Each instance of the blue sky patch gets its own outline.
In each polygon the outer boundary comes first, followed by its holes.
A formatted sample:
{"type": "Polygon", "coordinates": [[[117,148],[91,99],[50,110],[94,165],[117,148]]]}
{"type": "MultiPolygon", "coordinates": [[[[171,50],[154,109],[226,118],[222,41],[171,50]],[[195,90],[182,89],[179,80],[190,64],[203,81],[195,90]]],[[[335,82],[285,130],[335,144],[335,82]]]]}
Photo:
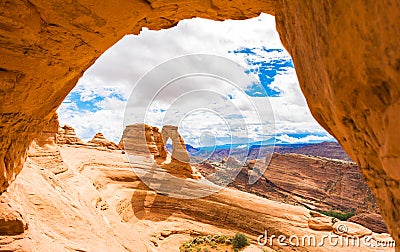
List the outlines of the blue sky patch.
{"type": "Polygon", "coordinates": [[[111,93],[107,96],[96,95],[96,94],[90,96],[90,98],[87,97],[83,98],[81,92],[82,91],[78,89],[77,91],[72,91],[66,98],[64,102],[65,103],[71,103],[75,104],[78,110],[81,111],[96,112],[105,108],[99,107],[99,103],[107,98],[115,98],[122,101],[126,101],[126,100],[121,94],[117,93],[111,93]]]}
{"type": "Polygon", "coordinates": [[[281,90],[270,87],[270,84],[275,80],[275,76],[281,72],[287,71],[287,68],[294,68],[291,58],[286,54],[284,50],[280,49],[269,49],[265,47],[261,48],[243,48],[232,51],[229,51],[229,53],[233,53],[237,55],[243,55],[245,58],[245,60],[249,67],[247,73],[251,73],[257,75],[260,81],[261,86],[256,83],[248,88],[245,92],[250,96],[255,97],[276,97],[281,95],[281,90]],[[283,54],[280,57],[276,57],[276,54],[283,54]]]}
{"type": "Polygon", "coordinates": [[[81,94],[79,92],[75,91],[73,91],[67,96],[66,100],[72,102],[70,103],[75,103],[79,111],[86,111],[95,112],[100,110],[102,108],[100,108],[95,104],[97,103],[105,99],[104,98],[104,97],[99,96],[95,96],[94,98],[89,100],[81,98],[81,94]]]}

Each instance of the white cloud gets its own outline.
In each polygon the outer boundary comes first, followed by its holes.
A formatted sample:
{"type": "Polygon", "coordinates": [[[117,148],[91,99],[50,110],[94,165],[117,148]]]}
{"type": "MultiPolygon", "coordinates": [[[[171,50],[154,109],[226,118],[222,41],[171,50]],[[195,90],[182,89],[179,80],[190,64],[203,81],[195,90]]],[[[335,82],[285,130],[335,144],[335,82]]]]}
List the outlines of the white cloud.
{"type": "Polygon", "coordinates": [[[99,110],[95,112],[74,110],[70,108],[63,106],[58,110],[61,124],[66,124],[71,125],[75,128],[77,135],[85,141],[89,140],[98,132],[104,133],[105,137],[118,143],[121,136],[121,130],[123,126],[123,107],[116,109],[105,109],[99,110]]]}
{"type": "Polygon", "coordinates": [[[317,142],[328,141],[332,141],[334,140],[333,137],[332,137],[328,135],[322,136],[314,135],[310,135],[303,137],[295,138],[297,137],[291,137],[285,134],[286,135],[281,135],[276,137],[277,141],[277,143],[284,143],[297,144],[304,143],[317,142]]]}

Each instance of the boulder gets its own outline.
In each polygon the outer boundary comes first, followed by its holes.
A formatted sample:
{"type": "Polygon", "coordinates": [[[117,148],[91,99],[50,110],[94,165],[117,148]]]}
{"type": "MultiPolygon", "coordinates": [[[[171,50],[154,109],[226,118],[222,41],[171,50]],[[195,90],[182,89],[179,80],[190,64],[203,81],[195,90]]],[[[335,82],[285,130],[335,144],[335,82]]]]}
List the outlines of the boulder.
{"type": "Polygon", "coordinates": [[[249,160],[247,163],[247,167],[250,169],[254,169],[256,164],[256,160],[252,159],[254,160],[249,160]]]}
{"type": "Polygon", "coordinates": [[[308,219],[308,226],[310,229],[322,231],[332,231],[333,229],[333,223],[332,218],[325,216],[321,216],[323,217],[312,217],[308,219]]]}
{"type": "Polygon", "coordinates": [[[64,125],[63,127],[59,127],[57,135],[57,139],[56,143],[59,144],[79,145],[84,145],[84,143],[76,134],[74,128],[68,125],[64,125]]]}
{"type": "Polygon", "coordinates": [[[88,143],[96,145],[96,146],[105,147],[112,150],[118,150],[119,148],[115,143],[105,138],[103,134],[101,133],[97,133],[88,143]]]}
{"type": "Polygon", "coordinates": [[[345,236],[357,237],[361,237],[372,234],[371,230],[361,225],[352,222],[344,221],[339,221],[333,224],[333,232],[338,235],[345,236]]]}
{"type": "Polygon", "coordinates": [[[0,234],[1,236],[6,235],[17,235],[25,232],[25,231],[28,227],[28,226],[25,220],[22,216],[22,214],[11,205],[9,199],[3,195],[1,196],[0,197],[0,234]]]}

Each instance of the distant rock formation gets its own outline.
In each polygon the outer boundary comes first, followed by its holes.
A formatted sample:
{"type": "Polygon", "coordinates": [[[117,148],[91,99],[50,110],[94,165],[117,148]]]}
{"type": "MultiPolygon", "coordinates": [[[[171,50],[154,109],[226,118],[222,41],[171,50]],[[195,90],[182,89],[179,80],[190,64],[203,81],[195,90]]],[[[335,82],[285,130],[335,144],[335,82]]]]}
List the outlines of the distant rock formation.
{"type": "Polygon", "coordinates": [[[89,141],[86,143],[81,140],[77,135],[75,132],[74,128],[68,125],[64,125],[63,127],[59,127],[58,130],[56,139],[56,143],[60,145],[66,144],[67,145],[82,145],[90,147],[95,147],[95,148],[99,147],[102,149],[116,150],[123,149],[113,142],[109,140],[101,133],[96,133],[94,137],[89,141]]]}
{"type": "MultiPolygon", "coordinates": [[[[162,127],[161,135],[162,143],[165,149],[166,144],[169,138],[172,142],[172,151],[171,158],[170,162],[162,167],[167,170],[170,174],[173,174],[179,177],[185,177],[183,178],[189,177],[197,179],[201,177],[200,173],[199,173],[191,166],[190,161],[190,156],[186,149],[184,141],[178,131],[178,127],[171,125],[166,125],[162,127]]],[[[163,161],[166,161],[167,157],[166,152],[160,155],[163,161]]]]}
{"type": "Polygon", "coordinates": [[[68,125],[64,125],[64,126],[59,128],[58,130],[57,139],[57,144],[61,144],[80,145],[84,145],[84,143],[76,134],[74,128],[68,125]]]}
{"type": "Polygon", "coordinates": [[[61,173],[67,171],[68,169],[67,165],[63,161],[60,152],[59,148],[56,143],[57,141],[57,134],[59,127],[58,115],[54,114],[53,118],[49,122],[44,129],[37,138],[33,140],[28,151],[28,156],[33,161],[42,165],[42,166],[47,168],[55,174],[61,173]]]}
{"type": "MultiPolygon", "coordinates": [[[[346,161],[295,154],[282,154],[274,153],[268,167],[265,167],[265,160],[258,160],[254,164],[254,160],[249,160],[246,166],[244,166],[236,178],[229,186],[277,201],[297,205],[302,205],[310,209],[330,211],[353,212],[357,214],[365,212],[378,213],[379,209],[374,197],[356,164],[346,161]],[[253,171],[264,171],[260,179],[250,186],[248,185],[249,177],[253,171]]],[[[219,168],[220,162],[210,162],[210,164],[201,164],[193,165],[207,178],[213,174],[217,168],[221,172],[226,172],[219,168]]],[[[221,163],[228,162],[228,158],[224,157],[221,163]]]]}
{"type": "Polygon", "coordinates": [[[145,124],[132,124],[125,127],[122,138],[118,144],[119,148],[127,150],[134,153],[149,153],[156,157],[161,156],[166,157],[167,153],[165,146],[162,141],[162,138],[158,128],[145,124]]]}
{"type": "Polygon", "coordinates": [[[296,147],[288,146],[289,147],[283,146],[276,146],[275,151],[281,154],[290,153],[294,153],[307,155],[324,157],[349,161],[352,161],[350,157],[346,153],[340,145],[339,143],[335,142],[323,142],[321,143],[300,145],[296,147]]]}
{"type": "Polygon", "coordinates": [[[186,149],[184,141],[178,131],[178,127],[170,125],[163,126],[161,133],[157,127],[152,126],[145,124],[133,124],[131,125],[127,125],[123,133],[123,136],[118,146],[122,147],[130,154],[146,155],[151,155],[157,163],[157,165],[165,170],[170,174],[178,177],[187,178],[200,178],[201,176],[190,164],[190,157],[186,149]],[[171,155],[167,153],[166,144],[169,138],[172,140],[173,149],[171,155]]]}
{"type": "Polygon", "coordinates": [[[95,146],[104,147],[105,147],[112,150],[116,150],[121,149],[115,143],[105,138],[103,134],[102,133],[98,133],[87,143],[95,146]]]}
{"type": "Polygon", "coordinates": [[[190,161],[190,157],[186,149],[186,147],[183,139],[180,135],[178,131],[178,127],[177,126],[169,125],[164,125],[161,132],[164,147],[169,138],[172,140],[172,148],[173,146],[172,154],[171,158],[176,161],[179,161],[185,163],[189,163],[190,161]]]}

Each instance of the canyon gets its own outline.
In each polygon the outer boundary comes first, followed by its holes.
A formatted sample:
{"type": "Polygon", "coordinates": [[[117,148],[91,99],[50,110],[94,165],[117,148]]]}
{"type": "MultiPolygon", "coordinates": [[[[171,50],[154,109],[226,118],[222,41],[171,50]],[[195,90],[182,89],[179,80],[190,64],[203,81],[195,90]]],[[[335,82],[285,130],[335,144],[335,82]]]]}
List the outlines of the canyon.
{"type": "MultiPolygon", "coordinates": [[[[232,235],[239,231],[249,236],[250,244],[244,251],[322,251],[328,247],[281,246],[276,240],[269,246],[262,247],[257,244],[257,237],[266,231],[271,235],[295,235],[300,236],[313,235],[319,239],[324,235],[333,234],[338,223],[345,223],[354,236],[361,237],[370,234],[372,241],[393,241],[386,232],[375,232],[354,222],[341,222],[293,202],[282,203],[280,197],[272,200],[232,188],[218,188],[218,192],[205,197],[188,199],[175,198],[160,192],[155,191],[148,187],[137,171],[154,173],[154,164],[160,164],[160,168],[166,167],[157,158],[165,158],[163,162],[182,162],[172,158],[173,154],[166,151],[165,142],[159,136],[166,131],[172,131],[163,135],[172,137],[175,145],[185,145],[176,128],[167,125],[166,130],[160,132],[156,127],[140,124],[127,126],[123,138],[124,149],[116,148],[101,134],[97,133],[94,138],[102,140],[83,143],[70,126],[58,127],[57,116],[53,118],[39,138],[35,139],[30,148],[27,161],[19,177],[10,187],[8,191],[0,196],[2,215],[9,214],[5,225],[1,225],[0,249],[10,251],[46,251],[51,249],[61,251],[179,251],[180,245],[194,237],[219,234],[232,235]],[[127,133],[132,133],[135,137],[127,137],[127,133]],[[134,150],[134,155],[128,153],[134,150]],[[6,225],[8,232],[4,231],[6,225]]],[[[190,176],[184,179],[199,191],[210,189],[202,176],[207,176],[203,170],[201,175],[196,177],[190,176]]],[[[361,247],[329,247],[330,251],[376,251],[362,244],[361,247]]],[[[158,183],[175,184],[159,172],[156,170],[158,183]]],[[[186,149],[180,148],[178,154],[179,158],[188,154],[186,149]]],[[[247,181],[243,171],[237,179],[247,181]]],[[[346,199],[357,204],[357,197],[350,197],[346,199]]],[[[317,159],[308,158],[309,163],[314,164],[317,159]]],[[[281,164],[290,169],[290,161],[281,164]]],[[[324,164],[329,174],[329,167],[335,169],[332,165],[324,164]]],[[[271,160],[281,163],[279,158],[275,157],[271,160]]],[[[292,167],[295,172],[301,165],[292,167]]],[[[385,251],[394,251],[394,248],[386,248],[385,251]]],[[[193,164],[188,163],[181,171],[193,164]]],[[[165,168],[164,172],[172,172],[165,168]]],[[[174,168],[179,166],[175,163],[174,168]]]]}
{"type": "MultiPolygon", "coordinates": [[[[293,59],[300,85],[314,118],[332,135],[336,138],[348,154],[358,165],[380,208],[389,230],[395,240],[400,244],[400,146],[399,114],[400,106],[400,46],[398,42],[400,7],[400,2],[394,0],[364,1],[360,0],[336,1],[243,0],[233,1],[218,0],[210,1],[177,1],[155,0],[114,1],[100,2],[91,0],[71,1],[50,0],[45,2],[18,0],[7,0],[0,3],[1,18],[0,23],[0,84],[0,192],[11,191],[19,182],[12,183],[22,171],[21,177],[32,170],[26,168],[30,161],[26,162],[28,146],[43,132],[43,128],[51,121],[57,108],[75,85],[86,69],[91,66],[98,57],[126,34],[138,34],[143,27],[156,30],[172,27],[183,19],[199,17],[217,20],[253,18],[262,12],[275,15],[280,38],[293,59]]],[[[29,192],[22,192],[20,197],[29,197],[29,192]]],[[[66,169],[60,164],[58,170],[66,169]]],[[[32,181],[26,180],[27,186],[32,181]]]]}

